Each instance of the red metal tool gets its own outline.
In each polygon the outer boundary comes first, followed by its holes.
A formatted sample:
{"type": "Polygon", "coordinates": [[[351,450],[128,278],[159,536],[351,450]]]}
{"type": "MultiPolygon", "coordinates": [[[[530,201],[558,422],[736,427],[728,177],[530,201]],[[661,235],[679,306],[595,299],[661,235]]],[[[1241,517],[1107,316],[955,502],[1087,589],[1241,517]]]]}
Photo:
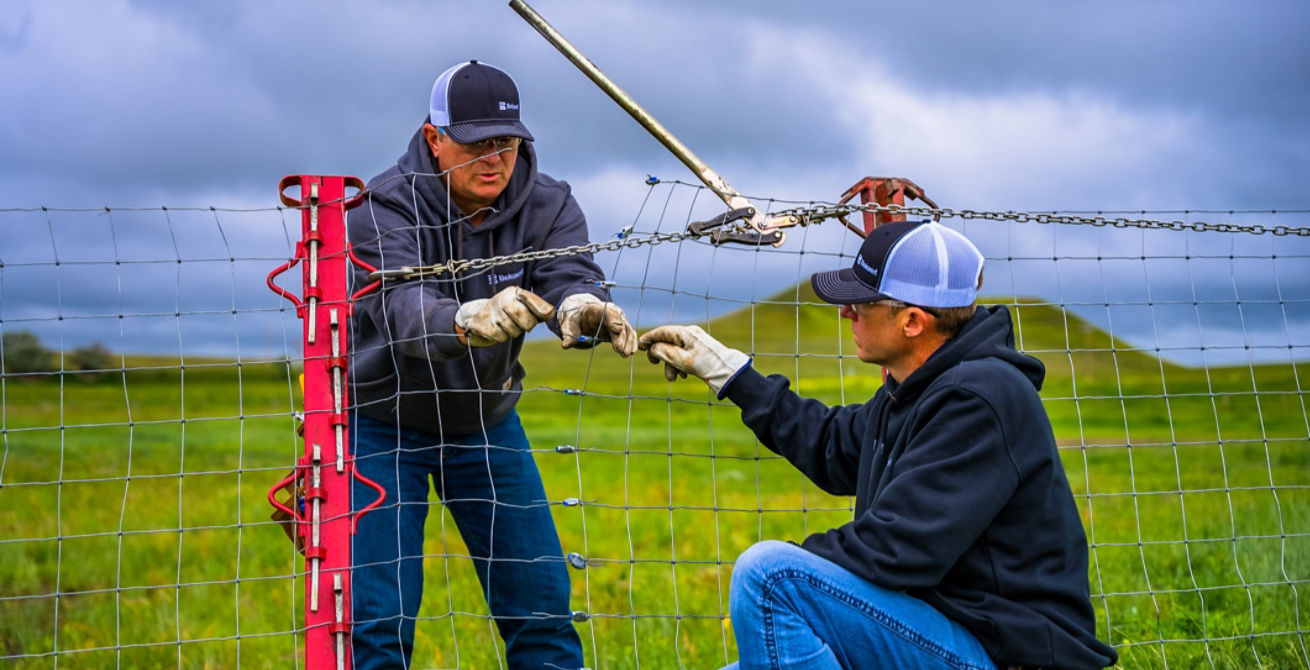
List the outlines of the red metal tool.
{"type": "MultiPolygon", "coordinates": [[[[923,193],[923,189],[909,179],[894,177],[876,177],[866,176],[846,190],[839,200],[839,204],[847,204],[858,192],[861,204],[874,203],[881,206],[895,205],[904,206],[906,197],[917,199],[937,210],[937,205],[923,193]]],[[[843,215],[838,218],[846,227],[863,238],[876,227],[886,222],[906,220],[906,216],[902,213],[875,211],[864,211],[863,216],[863,230],[855,226],[843,215]]]]}
{"type": "Polygon", "coordinates": [[[349,410],[347,368],[349,348],[348,321],[353,309],[353,300],[379,286],[377,281],[349,295],[348,278],[351,263],[373,270],[355,257],[347,241],[344,212],[362,202],[364,187],[359,178],[302,175],[285,177],[278,185],[282,203],[302,210],[302,238],[295,247],[295,257],[271,272],[266,280],[271,289],[294,304],[304,324],[304,453],[289,476],[275,484],[267,495],[271,505],[294,522],[297,545],[306,559],[305,661],[308,668],[350,669],[351,541],[360,517],[385,501],[384,489],[356,472],[349,448],[349,410]],[[303,260],[302,299],[276,285],[275,278],[303,260]],[[358,480],[378,492],[378,499],[352,514],[351,480],[358,480]],[[279,501],[274,495],[284,489],[292,492],[289,506],[279,501]],[[286,189],[299,185],[300,198],[287,196],[286,189]],[[353,197],[346,198],[346,188],[358,189],[353,197]]]}

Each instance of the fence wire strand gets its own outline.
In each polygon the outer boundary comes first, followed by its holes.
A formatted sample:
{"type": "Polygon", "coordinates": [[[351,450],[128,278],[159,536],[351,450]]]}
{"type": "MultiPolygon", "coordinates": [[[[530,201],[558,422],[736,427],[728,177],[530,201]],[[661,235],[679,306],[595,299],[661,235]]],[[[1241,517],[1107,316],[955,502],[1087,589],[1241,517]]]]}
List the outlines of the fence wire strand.
{"type": "MultiPolygon", "coordinates": [[[[651,180],[646,196],[616,235],[584,245],[383,271],[384,289],[399,282],[450,281],[509,264],[587,253],[601,261],[615,299],[641,327],[692,320],[752,357],[759,369],[788,376],[801,393],[835,404],[865,402],[879,381],[853,354],[841,318],[807,291],[809,273],[850,264],[857,241],[832,219],[871,212],[940,219],[980,242],[988,259],[986,293],[1013,311],[1019,348],[1048,366],[1043,392],[1090,543],[1090,582],[1100,636],[1118,647],[1125,667],[1308,666],[1303,591],[1310,580],[1310,483],[1305,464],[1310,428],[1302,377],[1310,355],[1310,210],[1006,211],[797,202],[760,198],[772,215],[796,217],[783,247],[715,245],[687,225],[714,212],[709,191],[683,182],[651,180]]],[[[263,274],[296,252],[295,208],[35,208],[0,209],[0,470],[0,661],[31,665],[281,667],[302,657],[304,564],[267,511],[264,494],[304,449],[295,436],[300,326],[294,310],[266,290],[263,274]],[[29,369],[17,354],[22,334],[32,333],[54,363],[29,369]],[[110,344],[91,365],[78,362],[97,341],[110,344]],[[20,235],[38,220],[44,229],[38,238],[20,235]]],[[[820,492],[745,432],[733,408],[686,381],[668,385],[644,360],[621,361],[606,348],[561,353],[551,341],[530,339],[523,350],[529,377],[520,404],[571,568],[575,617],[591,667],[709,667],[736,659],[726,592],[734,558],[762,538],[799,539],[849,519],[852,501],[820,492]]],[[[429,564],[416,661],[418,667],[499,667],[503,651],[458,530],[435,498],[422,559],[429,564]]]]}

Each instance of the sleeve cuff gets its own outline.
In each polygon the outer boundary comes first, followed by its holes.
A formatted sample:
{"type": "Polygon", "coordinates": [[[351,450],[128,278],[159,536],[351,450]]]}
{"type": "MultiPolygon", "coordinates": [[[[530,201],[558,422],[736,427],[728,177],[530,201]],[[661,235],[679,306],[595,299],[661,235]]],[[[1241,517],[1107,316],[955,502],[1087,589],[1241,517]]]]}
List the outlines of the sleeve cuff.
{"type": "MultiPolygon", "coordinates": [[[[732,399],[736,404],[739,387],[751,388],[753,385],[766,384],[765,378],[753,369],[753,358],[748,358],[746,363],[730,376],[720,389],[716,397],[721,400],[727,398],[732,399]]],[[[751,393],[747,389],[741,393],[751,393]]]]}
{"type": "Polygon", "coordinates": [[[449,305],[434,310],[428,320],[429,344],[429,349],[433,350],[443,359],[455,358],[467,354],[468,346],[460,342],[455,332],[455,315],[458,310],[458,305],[453,302],[449,305]]]}

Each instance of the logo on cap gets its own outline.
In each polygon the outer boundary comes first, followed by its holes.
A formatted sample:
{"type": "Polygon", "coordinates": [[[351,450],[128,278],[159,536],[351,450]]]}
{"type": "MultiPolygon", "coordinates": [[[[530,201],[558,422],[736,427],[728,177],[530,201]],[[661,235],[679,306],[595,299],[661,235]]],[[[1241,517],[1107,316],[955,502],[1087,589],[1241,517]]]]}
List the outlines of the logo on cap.
{"type": "Polygon", "coordinates": [[[515,110],[519,110],[519,105],[517,104],[505,101],[499,101],[499,110],[502,111],[515,110]]]}
{"type": "Polygon", "coordinates": [[[863,268],[875,278],[878,276],[878,269],[871,266],[866,262],[862,255],[857,255],[855,261],[859,266],[863,268]]]}

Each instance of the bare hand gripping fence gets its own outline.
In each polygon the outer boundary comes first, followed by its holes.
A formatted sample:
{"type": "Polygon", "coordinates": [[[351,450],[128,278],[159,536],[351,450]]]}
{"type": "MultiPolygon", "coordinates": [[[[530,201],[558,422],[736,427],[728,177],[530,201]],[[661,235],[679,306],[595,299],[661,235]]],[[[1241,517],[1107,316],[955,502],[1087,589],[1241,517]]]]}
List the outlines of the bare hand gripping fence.
{"type": "Polygon", "coordinates": [[[268,274],[268,287],[293,303],[304,325],[304,426],[305,452],[290,475],[269,489],[268,500],[273,506],[293,519],[306,562],[305,657],[307,668],[351,668],[350,639],[351,592],[350,587],[351,541],[359,517],[385,500],[384,489],[356,472],[349,449],[347,384],[348,322],[356,298],[378,287],[377,281],[352,294],[348,294],[348,261],[373,270],[354,256],[346,240],[344,213],[361,202],[364,184],[356,177],[298,175],[286,177],[278,184],[283,204],[302,209],[302,240],[296,244],[295,257],[268,274]],[[303,260],[303,300],[274,284],[275,277],[303,260]],[[352,477],[378,491],[377,499],[353,515],[350,498],[352,477]],[[303,498],[293,493],[290,508],[275,499],[275,493],[289,487],[293,491],[304,490],[303,498]],[[300,199],[289,198],[286,189],[299,185],[300,199]],[[358,189],[353,198],[345,198],[346,187],[358,189]]]}

